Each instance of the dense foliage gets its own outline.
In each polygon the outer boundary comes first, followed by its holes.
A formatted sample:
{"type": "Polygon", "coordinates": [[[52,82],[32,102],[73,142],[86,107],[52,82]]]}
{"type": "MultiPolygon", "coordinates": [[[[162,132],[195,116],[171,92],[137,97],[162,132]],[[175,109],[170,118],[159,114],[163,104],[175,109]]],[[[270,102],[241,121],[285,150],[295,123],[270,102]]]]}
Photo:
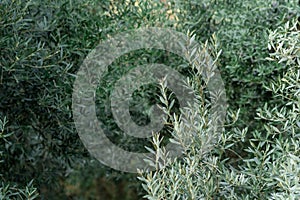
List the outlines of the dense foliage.
{"type": "MultiPolygon", "coordinates": [[[[253,64],[245,63],[245,55],[238,58],[230,54],[228,58],[220,57],[220,63],[234,63],[238,66],[226,66],[231,78],[236,77],[230,82],[242,81],[246,87],[241,86],[244,92],[239,92],[240,98],[236,98],[238,106],[242,108],[246,105],[244,94],[256,90],[256,95],[249,95],[247,99],[252,104],[248,106],[247,111],[242,109],[238,112],[242,119],[251,119],[243,129],[238,129],[244,121],[237,120],[237,114],[232,113],[233,124],[228,125],[220,135],[219,140],[211,147],[212,151],[208,152],[202,151],[207,147],[203,139],[207,132],[209,122],[206,110],[201,107],[198,109],[190,108],[182,114],[192,116],[188,122],[179,120],[175,116],[173,135],[177,144],[184,145],[184,157],[174,161],[168,160],[165,155],[164,149],[159,143],[158,139],[154,138],[155,153],[162,163],[166,162],[170,165],[162,170],[141,175],[140,179],[144,182],[143,188],[149,193],[144,197],[151,199],[278,199],[296,199],[300,198],[299,165],[299,135],[300,131],[299,114],[300,103],[299,99],[300,83],[300,65],[299,61],[300,39],[299,22],[297,16],[285,21],[286,15],[283,15],[280,26],[273,30],[268,30],[266,26],[260,27],[267,35],[260,34],[265,40],[259,41],[266,43],[264,48],[256,50],[257,54],[249,53],[249,58],[253,64]],[[179,143],[188,135],[194,136],[191,144],[179,143]],[[259,70],[256,74],[248,70],[259,70]],[[243,147],[241,152],[236,146],[243,147]],[[269,96],[261,95],[266,92],[269,96]],[[258,92],[257,85],[261,87],[258,92]],[[256,118],[252,117],[254,111],[256,118]]],[[[243,45],[243,42],[253,45],[260,45],[260,43],[247,43],[254,38],[247,38],[239,40],[240,44],[233,44],[231,52],[235,50],[235,45],[243,45]]],[[[235,94],[239,90],[229,90],[229,94],[235,94]]],[[[232,32],[237,35],[243,34],[241,26],[240,32],[232,32]]],[[[150,162],[157,166],[157,159],[150,162]]],[[[245,28],[251,31],[251,25],[245,28]]],[[[260,28],[256,22],[255,27],[260,28]]],[[[247,53],[247,50],[243,51],[240,53],[247,53]]],[[[229,52],[224,52],[225,56],[229,52]]]]}
{"type": "MultiPolygon", "coordinates": [[[[299,142],[300,124],[299,113],[300,67],[299,2],[294,0],[281,0],[231,1],[221,0],[185,1],[145,0],[141,1],[123,0],[98,1],[93,0],[2,0],[0,4],[0,179],[0,199],[33,199],[37,198],[54,199],[139,199],[143,197],[151,199],[214,199],[218,198],[245,199],[299,199],[299,142]],[[197,96],[204,106],[188,108],[181,115],[199,116],[184,124],[179,117],[180,113],[171,109],[168,125],[160,134],[167,136],[173,135],[173,142],[181,137],[193,134],[193,142],[187,147],[183,157],[175,161],[165,160],[171,164],[167,168],[150,173],[143,173],[139,175],[144,187],[134,174],[124,174],[107,168],[91,157],[81,142],[77,134],[72,117],[72,89],[76,73],[87,54],[100,42],[120,32],[150,26],[173,28],[196,38],[202,43],[209,42],[206,47],[214,58],[224,81],[229,105],[226,125],[218,141],[210,147],[211,151],[203,154],[204,137],[206,129],[209,101],[205,96],[197,96]]],[[[191,82],[198,80],[201,76],[178,57],[159,50],[144,50],[130,53],[121,57],[110,66],[110,72],[100,84],[97,90],[97,115],[114,134],[107,136],[122,148],[145,152],[144,146],[151,143],[147,140],[137,140],[132,137],[126,137],[116,125],[108,105],[108,97],[113,89],[114,83],[125,73],[137,65],[149,63],[163,63],[172,67],[190,78],[191,82]]],[[[166,92],[165,97],[171,94],[152,84],[137,92],[130,111],[137,123],[147,123],[148,119],[141,110],[148,107],[138,103],[158,103],[155,93],[166,92]]],[[[157,152],[164,158],[160,137],[155,137],[154,142],[157,152]]],[[[201,89],[205,92],[205,86],[195,84],[201,89]]]]}

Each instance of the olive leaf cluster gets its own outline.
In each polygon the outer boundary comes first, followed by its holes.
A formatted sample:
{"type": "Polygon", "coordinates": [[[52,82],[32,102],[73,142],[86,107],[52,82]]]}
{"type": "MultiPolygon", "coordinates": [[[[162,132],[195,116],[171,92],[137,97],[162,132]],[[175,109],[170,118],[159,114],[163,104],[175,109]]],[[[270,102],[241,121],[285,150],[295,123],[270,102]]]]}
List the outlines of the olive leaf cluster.
{"type": "MultiPolygon", "coordinates": [[[[300,195],[300,184],[299,180],[300,174],[299,139],[300,135],[300,115],[299,111],[300,103],[300,67],[299,63],[300,39],[299,23],[295,17],[288,22],[269,33],[268,48],[274,49],[266,60],[275,65],[283,65],[287,70],[281,75],[264,85],[264,89],[270,91],[274,100],[270,106],[267,102],[263,107],[257,109],[256,120],[263,124],[262,129],[252,131],[247,128],[241,129],[237,128],[235,124],[239,119],[239,110],[236,114],[229,111],[227,125],[231,127],[230,131],[224,130],[219,136],[217,142],[213,144],[213,149],[209,152],[204,153],[203,148],[209,120],[207,108],[201,106],[186,108],[180,116],[173,116],[174,131],[172,133],[175,139],[170,141],[182,147],[184,156],[174,160],[169,160],[167,154],[158,137],[154,137],[153,142],[157,159],[148,162],[158,166],[164,163],[168,164],[165,168],[150,172],[141,172],[139,179],[143,182],[143,186],[147,194],[146,199],[298,199],[300,195]],[[241,142],[248,145],[244,150],[248,154],[243,156],[232,148],[235,144],[241,142]],[[190,137],[192,142],[188,145],[179,141],[186,141],[186,137],[190,137]],[[187,112],[190,120],[180,120],[187,112]]],[[[198,97],[201,103],[204,98],[198,97]]]]}

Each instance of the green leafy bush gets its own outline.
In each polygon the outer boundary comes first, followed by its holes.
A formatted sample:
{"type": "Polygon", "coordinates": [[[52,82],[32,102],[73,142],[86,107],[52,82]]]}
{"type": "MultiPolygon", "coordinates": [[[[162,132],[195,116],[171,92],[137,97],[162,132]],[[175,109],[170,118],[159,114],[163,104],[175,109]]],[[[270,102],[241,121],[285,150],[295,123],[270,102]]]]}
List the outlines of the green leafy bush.
{"type": "MultiPolygon", "coordinates": [[[[66,198],[66,188],[73,184],[79,184],[78,190],[84,190],[83,187],[91,187],[94,177],[111,175],[114,183],[121,179],[136,182],[136,177],[115,172],[99,164],[90,164],[95,162],[81,143],[73,123],[71,107],[72,88],[76,73],[87,54],[102,40],[106,39],[119,32],[143,26],[169,26],[166,14],[160,9],[165,7],[159,1],[151,3],[144,1],[138,4],[134,1],[95,1],[71,0],[53,1],[31,0],[5,0],[0,2],[0,49],[1,53],[0,64],[0,118],[6,116],[8,120],[6,127],[10,135],[6,138],[10,142],[1,144],[3,159],[0,167],[1,181],[4,185],[25,185],[33,179],[42,197],[47,198],[66,198]],[[92,182],[85,182],[85,177],[79,178],[74,176],[85,172],[92,182]],[[65,181],[66,177],[75,180],[81,183],[65,181]]],[[[158,59],[164,52],[152,53],[145,52],[122,58],[120,62],[128,65],[137,64],[135,60],[139,57],[158,59]]],[[[102,102],[112,89],[107,85],[100,85],[97,95],[102,102]]],[[[108,125],[112,124],[112,117],[107,117],[106,112],[102,115],[102,104],[98,103],[99,118],[104,117],[108,125]]],[[[123,71],[119,68],[111,73],[120,73],[123,71]]],[[[113,74],[112,80],[117,80],[118,76],[113,74]]],[[[111,138],[117,140],[118,134],[111,138]]],[[[115,63],[111,69],[119,64],[115,63]]],[[[130,190],[136,193],[135,188],[130,190]]]]}
{"type": "MultiPolygon", "coordinates": [[[[272,83],[265,84],[264,88],[272,93],[273,102],[271,107],[266,104],[257,110],[257,120],[264,124],[263,129],[251,131],[247,129],[240,130],[231,123],[232,131],[224,131],[220,133],[219,140],[211,147],[209,152],[204,151],[207,147],[205,143],[205,136],[209,122],[206,109],[201,107],[197,109],[188,107],[182,114],[190,116],[189,121],[181,121],[179,117],[173,117],[174,129],[173,133],[176,144],[181,145],[184,150],[184,156],[174,161],[168,159],[158,138],[154,138],[153,144],[156,150],[156,160],[149,162],[156,166],[161,162],[170,164],[164,169],[148,173],[141,173],[139,178],[143,183],[147,199],[275,199],[299,199],[300,195],[299,166],[300,166],[299,149],[300,117],[299,113],[300,103],[299,93],[300,89],[300,67],[299,62],[300,40],[299,21],[292,20],[281,27],[269,33],[269,49],[274,49],[267,61],[276,66],[283,65],[287,70],[283,75],[273,79],[272,83]],[[248,146],[243,150],[248,154],[243,157],[232,148],[237,142],[246,142],[246,135],[251,135],[248,146]],[[189,136],[193,141],[188,145],[180,142],[189,136]],[[199,115],[199,118],[190,117],[199,115]],[[236,160],[240,160],[238,166],[236,160]]],[[[236,119],[238,115],[233,115],[232,119],[236,119]]]]}
{"type": "Polygon", "coordinates": [[[25,185],[34,178],[41,194],[49,198],[59,198],[62,187],[58,187],[62,179],[71,172],[71,168],[80,168],[90,159],[79,138],[74,127],[71,110],[71,98],[74,75],[80,64],[90,50],[111,31],[111,21],[105,12],[110,12],[109,5],[105,0],[102,4],[91,1],[24,1],[20,0],[12,1],[8,0],[0,2],[0,42],[1,56],[0,65],[1,69],[0,84],[0,117],[6,116],[9,121],[6,126],[7,130],[11,135],[6,139],[10,142],[1,145],[4,161],[0,166],[1,181],[5,186],[9,183],[21,185],[25,185]],[[47,195],[56,195],[53,197],[47,195]]]}
{"type": "MultiPolygon", "coordinates": [[[[162,0],[148,1],[118,0],[103,1],[87,0],[46,0],[2,0],[0,6],[0,120],[7,116],[6,131],[1,130],[0,141],[0,177],[1,181],[0,192],[1,198],[35,198],[38,190],[41,198],[58,199],[117,198],[137,199],[139,193],[147,192],[148,198],[185,198],[219,197],[252,199],[273,198],[286,198],[293,195],[297,197],[297,180],[288,174],[297,174],[298,152],[295,146],[299,125],[299,88],[299,38],[298,33],[299,25],[291,20],[299,15],[298,1],[279,0],[235,1],[218,0],[210,1],[166,1],[162,0]],[[216,63],[222,74],[230,106],[228,120],[225,130],[211,152],[203,153],[205,140],[201,141],[201,134],[206,134],[207,112],[209,104],[200,94],[199,101],[208,105],[195,109],[186,110],[184,114],[189,116],[195,113],[199,114],[199,124],[189,123],[199,138],[186,148],[186,156],[163,171],[150,174],[143,180],[145,191],[141,191],[135,176],[116,172],[103,166],[90,157],[79,139],[72,119],[71,104],[72,87],[76,73],[87,54],[100,42],[120,32],[149,26],[168,27],[183,32],[192,32],[197,35],[196,39],[205,42],[215,33],[219,41],[209,47],[216,59],[216,63]],[[111,184],[111,192],[103,186],[111,184]],[[97,190],[107,191],[100,195],[97,190]],[[291,25],[284,26],[289,20],[291,25]],[[274,32],[268,32],[282,26],[274,32]],[[222,48],[222,55],[217,54],[222,48]]],[[[136,65],[158,62],[172,67],[194,80],[194,71],[189,69],[177,56],[161,51],[148,50],[133,52],[123,56],[112,64],[109,72],[97,90],[97,110],[98,118],[104,121],[107,128],[116,133],[108,137],[121,147],[145,152],[144,146],[148,141],[141,142],[123,135],[116,125],[108,107],[108,97],[113,89],[113,85],[120,76],[136,65]]],[[[152,92],[157,92],[157,86],[148,86],[137,92],[131,110],[134,119],[144,124],[148,117],[139,110],[148,106],[138,104],[148,98],[150,104],[157,102],[152,92]]],[[[173,129],[175,139],[189,133],[179,128],[180,120],[170,116],[174,124],[168,121],[169,127],[162,135],[173,129]]],[[[155,144],[159,144],[160,138],[156,138],[155,144]]]]}

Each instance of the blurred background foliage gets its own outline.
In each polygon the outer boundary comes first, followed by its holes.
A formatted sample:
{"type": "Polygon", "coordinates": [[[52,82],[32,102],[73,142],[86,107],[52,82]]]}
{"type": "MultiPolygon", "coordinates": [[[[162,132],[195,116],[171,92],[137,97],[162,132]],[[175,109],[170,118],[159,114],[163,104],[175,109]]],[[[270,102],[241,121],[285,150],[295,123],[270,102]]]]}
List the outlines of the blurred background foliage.
{"type": "MultiPolygon", "coordinates": [[[[226,128],[229,132],[236,128],[248,128],[249,132],[264,131],[265,118],[256,119],[256,112],[263,108],[266,103],[272,108],[291,101],[287,98],[274,98],[270,81],[275,80],[289,72],[289,65],[279,62],[285,52],[280,50],[276,42],[268,45],[271,30],[275,30],[293,19],[299,20],[299,2],[294,0],[258,0],[254,1],[246,0],[229,1],[225,0],[182,1],[152,0],[154,1],[113,0],[107,1],[97,0],[1,0],[0,5],[0,115],[1,122],[0,143],[0,195],[1,199],[32,199],[36,198],[51,199],[139,199],[146,195],[135,175],[117,172],[104,166],[92,158],[79,139],[72,118],[71,104],[72,88],[76,73],[87,54],[102,41],[122,31],[128,31],[141,27],[169,27],[184,33],[193,32],[199,42],[205,42],[215,33],[218,40],[218,48],[222,50],[218,63],[226,89],[230,112],[240,109],[239,118],[234,125],[226,128]],[[269,60],[281,58],[276,62],[269,60]],[[270,52],[272,56],[268,59],[270,52]]],[[[110,138],[117,143],[143,152],[143,145],[136,148],[136,140],[124,136],[115,124],[107,103],[114,82],[129,69],[139,64],[158,62],[171,66],[187,76],[191,74],[185,63],[177,57],[162,51],[149,50],[133,52],[123,56],[110,66],[110,72],[97,89],[97,106],[98,118],[104,121],[108,129],[116,131],[110,138]]],[[[235,165],[243,163],[235,155],[247,158],[249,152],[244,151],[250,144],[254,134],[248,134],[244,142],[238,141],[232,145],[230,151],[237,154],[225,153],[225,157],[235,161],[235,165]]],[[[156,90],[154,85],[143,89],[138,94],[152,103],[156,101],[150,91],[156,90]]],[[[139,111],[140,107],[132,111],[136,121],[148,120],[139,111]]],[[[299,41],[299,36],[288,35],[282,37],[295,37],[299,41]]],[[[133,106],[139,103],[133,101],[133,106]]]]}

